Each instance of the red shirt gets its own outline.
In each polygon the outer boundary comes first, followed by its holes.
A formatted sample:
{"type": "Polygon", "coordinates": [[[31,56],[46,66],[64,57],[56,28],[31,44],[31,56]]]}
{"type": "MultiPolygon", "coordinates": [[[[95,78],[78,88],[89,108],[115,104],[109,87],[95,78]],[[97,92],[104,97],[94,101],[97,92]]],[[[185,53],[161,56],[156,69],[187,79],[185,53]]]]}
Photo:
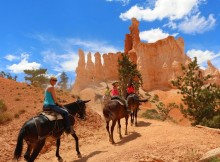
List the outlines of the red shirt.
{"type": "Polygon", "coordinates": [[[135,88],[132,86],[131,86],[127,88],[127,92],[128,94],[135,93],[135,88]]]}
{"type": "Polygon", "coordinates": [[[117,88],[113,87],[112,92],[112,96],[119,96],[119,92],[117,88]]]}

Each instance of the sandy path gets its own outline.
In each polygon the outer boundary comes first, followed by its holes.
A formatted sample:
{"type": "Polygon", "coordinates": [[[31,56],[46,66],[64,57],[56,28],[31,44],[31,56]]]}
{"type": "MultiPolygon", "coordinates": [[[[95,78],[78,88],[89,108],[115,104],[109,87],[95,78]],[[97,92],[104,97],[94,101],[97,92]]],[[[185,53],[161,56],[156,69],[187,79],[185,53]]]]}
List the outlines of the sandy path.
{"type": "MultiPolygon", "coordinates": [[[[183,126],[179,126],[168,122],[163,122],[151,120],[139,119],[138,127],[133,127],[129,126],[129,133],[127,136],[123,135],[123,138],[120,140],[118,136],[117,131],[115,131],[114,136],[116,144],[114,146],[108,142],[108,137],[106,131],[104,127],[98,132],[96,136],[87,138],[80,142],[80,149],[82,154],[82,158],[77,158],[75,151],[72,149],[75,149],[73,140],[70,140],[70,137],[65,138],[65,142],[62,143],[61,154],[65,162],[111,162],[115,161],[120,162],[126,161],[133,162],[161,161],[170,162],[182,161],[183,162],[192,162],[197,160],[207,151],[214,148],[219,147],[220,139],[219,134],[196,128],[183,126]]],[[[53,147],[51,151],[45,154],[41,155],[37,161],[41,162],[50,161],[57,161],[55,157],[55,147],[53,147]]],[[[121,129],[124,131],[124,128],[121,129]]]]}

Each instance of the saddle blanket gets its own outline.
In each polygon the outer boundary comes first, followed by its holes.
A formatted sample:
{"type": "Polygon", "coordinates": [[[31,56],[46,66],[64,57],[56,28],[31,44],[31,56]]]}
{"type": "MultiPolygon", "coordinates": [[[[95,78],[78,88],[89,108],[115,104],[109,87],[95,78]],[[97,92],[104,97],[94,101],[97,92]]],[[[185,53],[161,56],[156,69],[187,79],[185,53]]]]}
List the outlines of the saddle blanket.
{"type": "Polygon", "coordinates": [[[51,121],[63,119],[62,115],[52,111],[44,111],[39,114],[41,114],[45,116],[51,121]]]}

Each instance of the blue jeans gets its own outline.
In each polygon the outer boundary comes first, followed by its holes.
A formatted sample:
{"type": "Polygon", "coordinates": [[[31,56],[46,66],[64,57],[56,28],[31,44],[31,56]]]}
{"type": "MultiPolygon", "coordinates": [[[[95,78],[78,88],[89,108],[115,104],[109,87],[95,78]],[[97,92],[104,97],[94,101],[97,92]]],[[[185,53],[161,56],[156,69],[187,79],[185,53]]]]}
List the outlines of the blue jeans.
{"type": "Polygon", "coordinates": [[[69,128],[70,127],[70,123],[67,110],[64,109],[58,106],[54,105],[44,105],[43,107],[43,111],[44,110],[48,111],[48,109],[58,113],[62,115],[64,118],[66,124],[66,128],[69,128]]]}

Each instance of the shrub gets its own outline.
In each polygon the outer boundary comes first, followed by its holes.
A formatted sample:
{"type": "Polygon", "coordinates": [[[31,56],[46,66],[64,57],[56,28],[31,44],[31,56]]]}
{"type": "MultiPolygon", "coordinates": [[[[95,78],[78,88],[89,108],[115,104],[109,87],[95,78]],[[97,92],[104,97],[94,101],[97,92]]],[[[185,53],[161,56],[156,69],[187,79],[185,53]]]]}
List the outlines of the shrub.
{"type": "Polygon", "coordinates": [[[7,108],[3,100],[0,100],[0,113],[4,112],[8,109],[7,108]]]}
{"type": "Polygon", "coordinates": [[[153,109],[149,109],[145,111],[142,115],[142,117],[149,119],[152,119],[161,120],[161,116],[160,115],[157,111],[158,110],[153,109]]]}
{"type": "Polygon", "coordinates": [[[12,119],[12,115],[8,113],[4,112],[2,113],[0,113],[0,124],[2,124],[8,121],[11,121],[12,119]]]}

